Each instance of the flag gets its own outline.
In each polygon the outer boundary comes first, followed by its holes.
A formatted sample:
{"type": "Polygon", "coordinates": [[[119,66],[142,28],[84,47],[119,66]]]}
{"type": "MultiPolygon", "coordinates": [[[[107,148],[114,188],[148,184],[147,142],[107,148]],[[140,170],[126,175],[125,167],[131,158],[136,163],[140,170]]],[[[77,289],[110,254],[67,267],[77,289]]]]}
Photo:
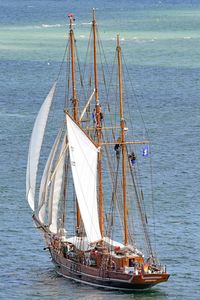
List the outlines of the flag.
{"type": "Polygon", "coordinates": [[[149,147],[147,144],[142,150],[142,154],[144,157],[148,157],[149,151],[149,147]]]}

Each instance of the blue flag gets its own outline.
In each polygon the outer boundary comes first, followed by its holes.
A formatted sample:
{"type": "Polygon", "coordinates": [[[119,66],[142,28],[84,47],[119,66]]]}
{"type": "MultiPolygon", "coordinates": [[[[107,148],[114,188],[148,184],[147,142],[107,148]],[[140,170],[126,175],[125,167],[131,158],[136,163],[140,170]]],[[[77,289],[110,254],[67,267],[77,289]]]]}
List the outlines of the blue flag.
{"type": "Polygon", "coordinates": [[[144,157],[148,157],[149,153],[149,147],[147,144],[142,150],[142,154],[144,157]]]}

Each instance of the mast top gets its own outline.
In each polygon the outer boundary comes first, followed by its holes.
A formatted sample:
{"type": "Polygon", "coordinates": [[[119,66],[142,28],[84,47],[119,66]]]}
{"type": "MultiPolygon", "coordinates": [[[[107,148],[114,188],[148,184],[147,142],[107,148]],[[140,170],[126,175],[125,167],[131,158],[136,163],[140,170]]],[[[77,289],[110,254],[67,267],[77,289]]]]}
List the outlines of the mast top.
{"type": "Polygon", "coordinates": [[[96,22],[96,10],[97,9],[93,8],[93,22],[96,22]]]}
{"type": "Polygon", "coordinates": [[[69,12],[68,17],[70,21],[70,26],[69,26],[71,30],[72,28],[72,22],[75,21],[74,14],[70,13],[69,12]]]}
{"type": "Polygon", "coordinates": [[[121,48],[120,45],[120,34],[117,34],[117,48],[121,48]]]}
{"type": "Polygon", "coordinates": [[[123,82],[122,81],[122,72],[121,57],[121,53],[120,40],[120,36],[121,35],[117,34],[117,45],[116,49],[118,57],[118,68],[119,84],[119,90],[120,106],[120,117],[121,121],[124,120],[123,107],[123,101],[122,86],[123,82]]]}

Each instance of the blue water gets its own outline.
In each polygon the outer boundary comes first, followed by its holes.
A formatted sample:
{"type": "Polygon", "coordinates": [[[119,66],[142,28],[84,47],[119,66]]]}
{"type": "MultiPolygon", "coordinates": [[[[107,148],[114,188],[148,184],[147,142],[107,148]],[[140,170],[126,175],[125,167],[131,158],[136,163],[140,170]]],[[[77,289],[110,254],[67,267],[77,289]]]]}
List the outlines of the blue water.
{"type": "Polygon", "coordinates": [[[200,283],[199,279],[200,245],[199,223],[200,217],[199,186],[200,111],[199,106],[200,84],[200,1],[156,1],[150,0],[130,1],[73,1],[24,1],[0,1],[0,155],[0,204],[0,299],[130,299],[153,300],[174,299],[200,299],[200,283]],[[25,198],[25,178],[28,144],[34,119],[42,101],[58,71],[58,64],[62,57],[65,44],[67,15],[71,11],[76,15],[76,35],[84,47],[88,35],[92,7],[96,7],[101,36],[106,51],[113,49],[116,33],[120,32],[135,89],[152,142],[154,179],[155,215],[156,219],[157,251],[162,262],[167,265],[171,276],[168,282],[160,285],[147,292],[128,294],[98,290],[66,280],[56,275],[47,252],[43,251],[43,241],[31,220],[31,212],[25,198]]]}

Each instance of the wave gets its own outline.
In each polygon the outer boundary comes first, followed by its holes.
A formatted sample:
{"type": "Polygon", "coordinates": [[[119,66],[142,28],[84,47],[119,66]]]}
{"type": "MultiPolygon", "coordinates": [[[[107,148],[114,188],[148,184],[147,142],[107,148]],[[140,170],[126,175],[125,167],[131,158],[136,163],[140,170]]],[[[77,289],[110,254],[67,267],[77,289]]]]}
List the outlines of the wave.
{"type": "Polygon", "coordinates": [[[83,22],[85,23],[81,23],[81,25],[91,25],[93,23],[91,22],[83,22]]]}
{"type": "Polygon", "coordinates": [[[60,27],[63,25],[59,24],[42,24],[43,29],[44,28],[49,28],[60,27]]]}
{"type": "Polygon", "coordinates": [[[2,111],[0,111],[0,115],[3,119],[3,117],[7,118],[5,117],[21,118],[28,118],[31,116],[27,114],[13,113],[9,113],[2,111]]]}

